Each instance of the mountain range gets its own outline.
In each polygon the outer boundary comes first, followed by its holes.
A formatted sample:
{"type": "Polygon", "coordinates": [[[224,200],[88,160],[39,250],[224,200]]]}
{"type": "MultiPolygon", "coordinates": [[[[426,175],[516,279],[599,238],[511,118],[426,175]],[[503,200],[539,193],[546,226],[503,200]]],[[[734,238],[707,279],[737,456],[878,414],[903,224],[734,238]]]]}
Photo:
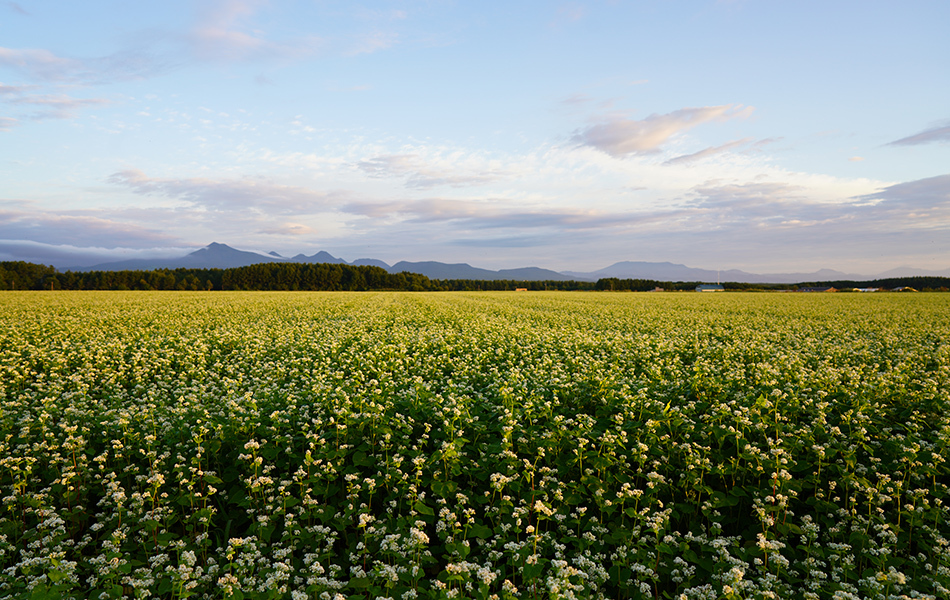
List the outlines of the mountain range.
{"type": "Polygon", "coordinates": [[[718,271],[688,267],[684,265],[667,262],[622,261],[592,272],[568,271],[561,272],[535,267],[495,270],[478,268],[465,263],[452,264],[433,261],[415,262],[403,261],[390,265],[378,259],[362,258],[349,262],[323,251],[308,256],[301,253],[291,257],[285,257],[275,252],[264,254],[236,249],[222,243],[212,243],[205,247],[178,258],[162,259],[135,259],[97,264],[93,266],[70,269],[74,271],[106,271],[193,268],[197,269],[234,268],[269,262],[321,263],[380,267],[391,273],[408,272],[421,274],[433,279],[509,280],[524,281],[563,281],[567,280],[590,281],[611,277],[622,279],[641,279],[661,281],[768,283],[794,283],[844,280],[859,281],[899,277],[922,276],[950,277],[950,269],[939,271],[927,271],[904,267],[872,276],[846,273],[828,269],[807,273],[756,274],[734,269],[718,271]]]}

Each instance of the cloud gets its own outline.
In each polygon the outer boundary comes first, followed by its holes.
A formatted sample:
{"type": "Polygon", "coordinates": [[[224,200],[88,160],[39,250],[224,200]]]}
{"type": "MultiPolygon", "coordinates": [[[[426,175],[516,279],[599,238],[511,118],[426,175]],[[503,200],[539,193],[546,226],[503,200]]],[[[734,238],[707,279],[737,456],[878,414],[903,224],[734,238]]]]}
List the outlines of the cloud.
{"type": "Polygon", "coordinates": [[[23,16],[30,16],[30,13],[23,8],[22,6],[15,2],[11,2],[7,1],[2,3],[13,11],[23,16]]]}
{"type": "Polygon", "coordinates": [[[48,50],[38,49],[16,49],[0,47],[0,66],[6,66],[17,70],[35,79],[47,81],[56,81],[73,79],[74,73],[84,71],[85,67],[82,61],[57,56],[48,50]]]}
{"type": "Polygon", "coordinates": [[[473,170],[464,166],[459,167],[453,160],[454,169],[441,168],[426,163],[418,154],[408,154],[399,154],[381,155],[360,161],[355,165],[369,176],[379,178],[405,178],[405,187],[412,189],[428,189],[445,186],[450,187],[466,187],[483,185],[506,177],[504,170],[494,168],[473,170]]]}
{"type": "Polygon", "coordinates": [[[587,7],[582,4],[573,2],[562,3],[557,9],[554,17],[550,24],[551,27],[557,28],[563,24],[577,22],[583,19],[587,14],[587,7]]]}
{"type": "Polygon", "coordinates": [[[950,124],[930,128],[918,133],[889,143],[888,145],[896,146],[901,145],[918,145],[930,143],[943,143],[950,142],[950,124]]]}
{"type": "Polygon", "coordinates": [[[290,43],[275,42],[265,38],[260,30],[243,27],[244,23],[256,14],[261,7],[268,3],[262,0],[219,0],[206,4],[195,27],[184,37],[194,55],[200,60],[218,62],[230,62],[248,60],[283,58],[297,58],[314,53],[323,43],[319,38],[311,37],[296,40],[290,43]]]}
{"type": "Polygon", "coordinates": [[[7,131],[19,124],[18,120],[14,118],[6,117],[0,117],[0,131],[7,131]]]}
{"type": "Polygon", "coordinates": [[[97,98],[79,99],[60,94],[58,95],[33,95],[17,97],[8,101],[11,105],[24,105],[37,107],[41,110],[33,115],[34,119],[58,118],[63,119],[73,117],[76,110],[91,106],[100,106],[109,104],[108,100],[97,98]]]}
{"type": "Polygon", "coordinates": [[[681,109],[664,115],[651,115],[640,121],[616,116],[577,132],[571,140],[579,145],[593,147],[615,157],[650,154],[658,152],[662,144],[675,135],[704,123],[712,121],[723,121],[735,118],[747,117],[753,109],[739,105],[724,105],[717,106],[681,109]]]}
{"type": "Polygon", "coordinates": [[[355,202],[342,207],[344,211],[378,219],[396,219],[404,223],[429,224],[437,223],[448,224],[460,230],[503,230],[507,229],[528,230],[544,229],[559,230],[610,229],[641,221],[643,217],[636,213],[626,213],[592,210],[566,209],[557,210],[545,209],[526,210],[509,200],[493,198],[459,200],[442,198],[426,198],[428,199],[385,202],[355,202]]]}
{"type": "Polygon", "coordinates": [[[950,230],[950,174],[891,185],[874,193],[841,199],[835,202],[819,202],[812,199],[813,191],[803,186],[779,182],[767,182],[698,186],[691,191],[696,200],[679,210],[678,218],[688,227],[699,227],[709,230],[724,230],[742,234],[755,229],[764,232],[786,230],[799,231],[804,240],[827,236],[874,236],[884,233],[911,238],[921,229],[950,230]]]}
{"type": "Polygon", "coordinates": [[[349,47],[343,54],[350,57],[365,54],[369,54],[392,47],[398,42],[399,36],[394,32],[373,31],[356,37],[351,43],[349,47]]]}
{"type": "Polygon", "coordinates": [[[164,245],[153,247],[133,248],[90,246],[76,246],[68,244],[41,243],[29,240],[12,240],[0,239],[0,260],[21,260],[38,264],[51,264],[61,269],[92,266],[100,263],[139,258],[153,259],[158,258],[176,258],[194,251],[195,247],[177,247],[164,245]]]}
{"type": "Polygon", "coordinates": [[[751,143],[753,138],[745,138],[743,139],[734,141],[715,147],[710,147],[694,153],[677,157],[668,160],[663,164],[668,165],[686,164],[698,161],[723,152],[751,143]]]}
{"type": "MultiPolygon", "coordinates": [[[[950,174],[895,184],[884,188],[875,193],[861,196],[856,199],[867,201],[880,201],[879,208],[889,210],[897,207],[910,208],[915,211],[924,210],[940,215],[945,219],[950,218],[950,174]]],[[[945,220],[940,223],[944,226],[950,225],[950,221],[945,220]]]]}
{"type": "MultiPolygon", "coordinates": [[[[27,107],[34,107],[38,110],[30,115],[20,115],[18,116],[38,120],[53,118],[72,118],[79,109],[92,106],[100,106],[108,104],[109,100],[98,98],[76,98],[61,94],[35,94],[29,93],[40,87],[33,85],[10,86],[0,84],[0,101],[12,106],[27,107]]],[[[18,119],[8,118],[6,128],[0,123],[0,130],[7,129],[17,124],[18,119]]]]}
{"type": "Polygon", "coordinates": [[[68,214],[37,210],[30,207],[16,207],[12,208],[0,208],[0,240],[25,240],[46,244],[82,247],[103,246],[108,248],[125,247],[153,247],[159,244],[180,243],[177,237],[154,229],[104,216],[98,210],[78,211],[68,214]]]}
{"type": "Polygon", "coordinates": [[[126,187],[137,194],[149,196],[162,196],[213,212],[250,211],[261,214],[312,214],[332,209],[347,199],[344,194],[337,192],[316,192],[306,188],[277,184],[265,179],[214,180],[202,178],[172,179],[151,178],[138,169],[129,169],[115,173],[108,178],[109,183],[126,187]]]}
{"type": "Polygon", "coordinates": [[[19,85],[15,86],[0,84],[0,96],[18,96],[36,88],[36,86],[19,85]]]}
{"type": "Polygon", "coordinates": [[[90,85],[94,85],[147,77],[167,70],[171,64],[157,60],[148,53],[134,50],[121,51],[104,57],[78,59],[59,56],[45,49],[16,49],[0,47],[0,66],[6,66],[16,70],[35,81],[90,85]]]}
{"type": "Polygon", "coordinates": [[[316,233],[316,230],[306,225],[295,223],[282,223],[280,225],[268,228],[258,230],[258,233],[266,235],[281,236],[292,236],[311,235],[316,233]]]}

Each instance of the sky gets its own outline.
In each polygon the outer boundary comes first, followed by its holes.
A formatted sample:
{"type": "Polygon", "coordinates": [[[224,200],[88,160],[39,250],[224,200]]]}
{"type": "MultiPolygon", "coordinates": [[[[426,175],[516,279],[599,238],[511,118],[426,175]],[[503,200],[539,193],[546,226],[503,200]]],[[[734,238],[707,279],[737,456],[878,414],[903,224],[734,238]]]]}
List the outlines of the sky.
{"type": "Polygon", "coordinates": [[[25,260],[65,267],[152,256],[179,256],[216,241],[243,250],[311,255],[322,249],[344,259],[462,262],[489,269],[536,266],[558,270],[591,271],[621,261],[675,262],[694,267],[773,273],[828,268],[871,275],[902,266],[942,271],[950,262],[950,2],[932,1],[819,0],[460,1],[168,0],[161,2],[0,0],[0,260],[25,260]]]}

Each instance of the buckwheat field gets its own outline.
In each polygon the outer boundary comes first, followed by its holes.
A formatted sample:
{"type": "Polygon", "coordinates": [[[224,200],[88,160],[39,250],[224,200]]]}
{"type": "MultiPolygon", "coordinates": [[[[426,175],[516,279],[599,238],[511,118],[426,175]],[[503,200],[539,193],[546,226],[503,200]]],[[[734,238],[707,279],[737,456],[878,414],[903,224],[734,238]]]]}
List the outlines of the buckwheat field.
{"type": "Polygon", "coordinates": [[[950,294],[270,293],[6,292],[0,296],[0,596],[26,598],[390,599],[437,598],[520,599],[947,598],[950,594],[950,466],[950,294]]]}

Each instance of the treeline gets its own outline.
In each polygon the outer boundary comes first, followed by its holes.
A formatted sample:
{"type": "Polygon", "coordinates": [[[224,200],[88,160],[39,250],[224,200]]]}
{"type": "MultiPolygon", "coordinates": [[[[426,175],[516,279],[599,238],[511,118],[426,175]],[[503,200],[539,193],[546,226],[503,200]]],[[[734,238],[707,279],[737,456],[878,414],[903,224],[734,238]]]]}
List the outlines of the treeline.
{"type": "MultiPolygon", "coordinates": [[[[574,291],[690,291],[703,282],[669,282],[639,279],[602,278],[596,282],[572,281],[452,280],[434,280],[420,274],[405,272],[392,274],[380,267],[316,263],[264,263],[229,269],[168,269],[117,271],[59,272],[54,267],[20,261],[0,262],[0,290],[246,290],[269,291],[358,291],[381,290],[424,291],[499,291],[525,289],[530,291],[551,290],[574,291]]],[[[723,283],[725,290],[790,290],[810,286],[834,287],[840,289],[876,287],[886,289],[909,287],[923,291],[939,290],[946,291],[950,285],[950,277],[907,277],[858,282],[846,281],[788,284],[723,283]]]]}
{"type": "Polygon", "coordinates": [[[798,284],[803,287],[810,286],[835,287],[836,289],[869,288],[894,289],[904,287],[909,287],[919,291],[948,291],[950,287],[950,277],[914,276],[913,277],[889,278],[866,281],[853,281],[847,280],[806,283],[798,284]]]}
{"type": "Polygon", "coordinates": [[[268,291],[291,290],[315,291],[376,290],[405,290],[422,291],[440,289],[435,283],[422,275],[407,272],[392,274],[379,267],[315,263],[265,263],[230,269],[167,269],[116,271],[58,272],[54,267],[22,262],[0,262],[0,289],[41,290],[253,290],[268,291]]]}

